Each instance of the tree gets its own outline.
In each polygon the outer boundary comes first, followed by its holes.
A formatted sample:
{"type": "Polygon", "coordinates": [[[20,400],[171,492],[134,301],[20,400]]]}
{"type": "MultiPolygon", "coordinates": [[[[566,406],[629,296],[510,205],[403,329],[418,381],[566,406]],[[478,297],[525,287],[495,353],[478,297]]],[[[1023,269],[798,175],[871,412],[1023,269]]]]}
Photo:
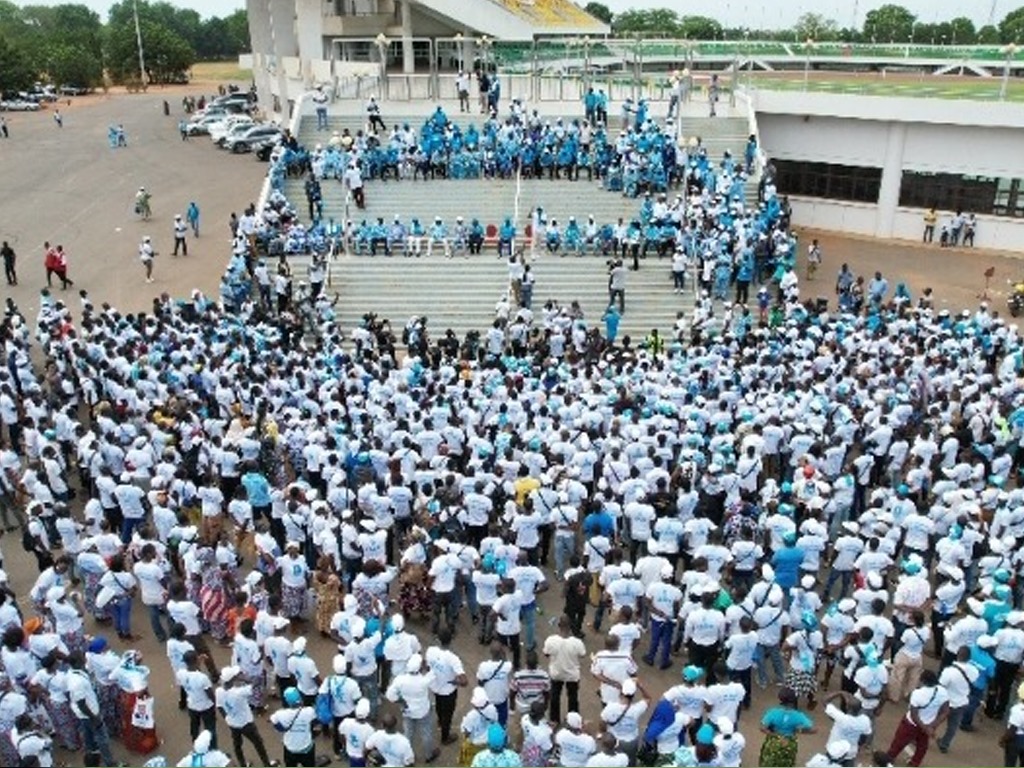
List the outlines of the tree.
{"type": "Polygon", "coordinates": [[[907,9],[898,5],[888,4],[868,12],[865,19],[864,34],[866,38],[878,42],[905,41],[911,38],[916,17],[907,9]]]}
{"type": "Polygon", "coordinates": [[[811,39],[821,41],[836,39],[838,26],[835,20],[827,18],[820,14],[810,12],[800,15],[794,28],[794,35],[797,40],[804,40],[811,39]]]}
{"type": "Polygon", "coordinates": [[[977,34],[975,26],[972,20],[966,17],[961,16],[952,19],[949,23],[951,35],[951,41],[958,45],[972,45],[976,43],[977,39],[977,34]]]}
{"type": "Polygon", "coordinates": [[[678,34],[685,38],[693,40],[709,40],[723,37],[723,30],[721,25],[717,20],[703,16],[685,16],[680,21],[678,28],[678,34]]]}
{"type": "Polygon", "coordinates": [[[23,51],[11,44],[4,38],[0,36],[0,92],[15,91],[28,87],[35,80],[35,73],[30,61],[23,51]]]}
{"type": "Polygon", "coordinates": [[[649,10],[629,10],[613,17],[613,30],[618,34],[631,34],[638,33],[665,36],[675,36],[679,34],[680,26],[680,21],[676,12],[670,9],[665,8],[649,10]]]}
{"type": "MultiPolygon", "coordinates": [[[[166,83],[189,69],[195,61],[195,52],[187,41],[166,27],[147,20],[140,22],[148,81],[155,83],[166,83]]],[[[115,81],[124,82],[139,78],[138,54],[134,23],[111,27],[107,47],[107,66],[115,81]]]]}
{"type": "Polygon", "coordinates": [[[1000,43],[1000,33],[998,28],[993,25],[986,25],[978,30],[976,37],[976,43],[984,45],[994,45],[1000,43]]]}
{"type": "Polygon", "coordinates": [[[1000,40],[1004,43],[1020,43],[1024,42],[1024,5],[1006,15],[999,25],[1000,40]]]}
{"type": "Polygon", "coordinates": [[[584,11],[595,18],[607,24],[612,24],[613,15],[608,6],[603,3],[597,2],[588,2],[584,7],[584,11]]]}
{"type": "Polygon", "coordinates": [[[46,63],[47,73],[51,82],[59,84],[94,87],[101,83],[103,74],[102,59],[95,56],[93,52],[79,45],[73,44],[56,43],[51,50],[46,63]]]}

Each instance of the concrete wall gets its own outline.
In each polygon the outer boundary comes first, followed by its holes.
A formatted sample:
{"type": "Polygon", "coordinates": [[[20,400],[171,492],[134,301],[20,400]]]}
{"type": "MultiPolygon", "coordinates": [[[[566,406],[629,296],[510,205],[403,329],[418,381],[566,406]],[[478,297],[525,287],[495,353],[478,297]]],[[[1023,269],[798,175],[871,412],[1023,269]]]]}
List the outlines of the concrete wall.
{"type": "MultiPolygon", "coordinates": [[[[889,238],[917,239],[920,235],[923,210],[899,207],[900,180],[904,170],[1013,178],[1024,178],[1024,108],[1000,103],[967,103],[937,99],[870,97],[832,94],[756,92],[753,97],[762,148],[769,158],[882,168],[882,176],[878,205],[792,197],[796,225],[889,238]]],[[[979,214],[977,246],[1024,252],[1024,220],[979,214]]]]}

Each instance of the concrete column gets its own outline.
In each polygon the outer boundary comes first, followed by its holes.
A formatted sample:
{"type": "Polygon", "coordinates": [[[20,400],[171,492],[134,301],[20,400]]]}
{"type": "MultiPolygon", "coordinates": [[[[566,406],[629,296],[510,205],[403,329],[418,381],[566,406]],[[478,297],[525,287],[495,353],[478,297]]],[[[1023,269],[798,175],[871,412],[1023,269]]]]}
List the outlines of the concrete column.
{"type": "Polygon", "coordinates": [[[282,116],[288,118],[287,100],[294,98],[299,94],[290,94],[289,80],[284,63],[285,57],[295,57],[299,55],[298,41],[295,28],[296,0],[270,0],[271,29],[278,60],[277,80],[278,92],[280,99],[282,116]]]}
{"type": "Polygon", "coordinates": [[[273,44],[268,0],[247,0],[247,12],[254,59],[254,69],[253,74],[261,104],[264,109],[269,109],[272,101],[271,96],[271,76],[267,69],[267,57],[274,55],[273,44]]]}
{"type": "Polygon", "coordinates": [[[895,213],[899,200],[907,126],[902,122],[893,122],[889,124],[886,149],[880,184],[875,236],[883,238],[893,237],[895,213]]]}
{"type": "Polygon", "coordinates": [[[475,44],[472,35],[467,31],[463,29],[463,39],[461,47],[461,57],[463,69],[468,72],[472,72],[475,52],[475,44]]]}
{"type": "Polygon", "coordinates": [[[402,50],[403,74],[412,74],[415,70],[415,62],[413,48],[413,37],[412,11],[411,4],[403,0],[401,4],[402,50]]]}
{"type": "Polygon", "coordinates": [[[303,60],[325,60],[323,25],[323,0],[296,0],[298,48],[303,60]]]}

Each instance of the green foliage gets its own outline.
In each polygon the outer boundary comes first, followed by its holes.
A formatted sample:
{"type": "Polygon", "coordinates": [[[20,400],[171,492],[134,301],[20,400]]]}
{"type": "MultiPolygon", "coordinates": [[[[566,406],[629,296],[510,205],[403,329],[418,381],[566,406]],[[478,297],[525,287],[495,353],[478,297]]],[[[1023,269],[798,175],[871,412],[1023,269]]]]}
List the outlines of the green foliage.
{"type": "Polygon", "coordinates": [[[683,37],[687,39],[701,40],[718,39],[723,37],[723,29],[720,23],[713,18],[702,16],[684,16],[680,21],[678,32],[683,37]]]}
{"type": "Polygon", "coordinates": [[[1000,43],[1000,33],[998,28],[993,25],[985,25],[978,30],[975,43],[985,45],[993,45],[1000,43]]]}
{"type": "Polygon", "coordinates": [[[888,4],[868,12],[865,18],[864,33],[865,38],[878,43],[895,42],[904,42],[911,38],[916,18],[910,11],[900,5],[888,4]]]}
{"type": "Polygon", "coordinates": [[[794,37],[801,42],[810,39],[817,41],[832,41],[838,39],[838,26],[836,21],[817,13],[808,12],[801,15],[797,21],[794,31],[794,37]]]}
{"type": "Polygon", "coordinates": [[[23,89],[31,85],[34,80],[34,73],[30,62],[21,49],[8,43],[4,37],[0,36],[0,91],[14,91],[23,89]]]}
{"type": "Polygon", "coordinates": [[[632,9],[614,16],[612,23],[613,31],[617,34],[631,35],[636,34],[644,34],[652,36],[669,37],[679,36],[680,20],[676,12],[667,8],[660,9],[642,10],[632,9]]]}
{"type": "MultiPolygon", "coordinates": [[[[195,51],[185,39],[165,26],[147,19],[140,21],[140,26],[148,81],[152,83],[163,83],[170,82],[189,69],[195,60],[195,51]]],[[[134,22],[111,27],[107,47],[107,67],[115,82],[125,82],[140,78],[137,42],[134,22]]]]}
{"type": "Polygon", "coordinates": [[[1007,43],[1013,42],[1019,44],[1024,44],[1024,5],[1011,12],[1006,15],[999,25],[1000,42],[1007,43]]]}
{"type": "Polygon", "coordinates": [[[607,24],[611,24],[613,19],[613,14],[609,7],[603,3],[597,2],[588,2],[583,8],[585,12],[594,17],[607,24]]]}

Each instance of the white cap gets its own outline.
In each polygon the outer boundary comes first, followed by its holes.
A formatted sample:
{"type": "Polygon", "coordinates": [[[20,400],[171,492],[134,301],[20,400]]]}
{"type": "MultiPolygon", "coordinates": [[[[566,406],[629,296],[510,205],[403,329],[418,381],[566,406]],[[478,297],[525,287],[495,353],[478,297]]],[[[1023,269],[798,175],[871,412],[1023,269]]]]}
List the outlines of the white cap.
{"type": "Polygon", "coordinates": [[[347,660],[344,654],[338,653],[333,657],[332,666],[334,673],[339,675],[344,674],[347,668],[347,660]]]}
{"type": "Polygon", "coordinates": [[[982,648],[994,648],[998,643],[997,639],[992,635],[984,634],[977,639],[977,645],[982,648]]]}
{"type": "Polygon", "coordinates": [[[46,604],[51,604],[57,602],[65,596],[65,590],[63,586],[53,586],[47,590],[45,600],[46,604]]]}
{"type": "Polygon", "coordinates": [[[732,720],[725,716],[721,716],[714,722],[719,732],[724,736],[731,736],[735,731],[735,726],[732,720]]]}
{"type": "Polygon", "coordinates": [[[406,671],[409,673],[419,673],[423,665],[423,656],[417,653],[409,658],[406,665],[406,671]]]}
{"type": "Polygon", "coordinates": [[[275,630],[281,630],[286,628],[290,626],[290,621],[285,617],[277,616],[273,618],[272,625],[275,630]]]}
{"type": "Polygon", "coordinates": [[[193,748],[194,752],[201,754],[205,754],[209,751],[211,744],[212,736],[209,730],[204,730],[195,738],[193,748]]]}
{"type": "Polygon", "coordinates": [[[632,576],[633,572],[633,567],[631,563],[627,562],[623,562],[620,567],[620,572],[623,577],[632,576]]]}
{"type": "Polygon", "coordinates": [[[804,589],[809,590],[814,588],[815,582],[815,577],[811,575],[805,575],[801,580],[801,585],[804,589]]]}
{"type": "Polygon", "coordinates": [[[826,745],[826,751],[829,757],[835,760],[839,760],[844,759],[851,749],[850,743],[845,740],[841,739],[836,741],[830,742],[826,745]]]}
{"type": "Polygon", "coordinates": [[[404,628],[404,619],[402,615],[398,614],[392,616],[390,620],[392,629],[395,632],[401,632],[404,628]]]}
{"type": "Polygon", "coordinates": [[[229,666],[222,668],[220,674],[220,683],[228,683],[235,679],[241,673],[241,669],[236,666],[229,666]]]}
{"type": "Polygon", "coordinates": [[[300,636],[293,641],[293,652],[298,653],[304,653],[306,649],[307,644],[307,640],[304,636],[300,636]]]}
{"type": "Polygon", "coordinates": [[[837,606],[839,610],[844,613],[850,612],[856,608],[856,601],[852,598],[844,598],[838,602],[837,606]]]}
{"type": "Polygon", "coordinates": [[[478,686],[473,690],[471,698],[471,704],[473,707],[480,708],[484,707],[489,703],[489,699],[484,688],[478,686]]]}
{"type": "Polygon", "coordinates": [[[873,589],[880,589],[883,584],[882,576],[877,572],[873,571],[868,574],[866,580],[868,585],[873,589]]]}
{"type": "Polygon", "coordinates": [[[355,716],[359,719],[364,719],[369,716],[371,707],[369,699],[362,698],[356,703],[355,716]]]}
{"type": "Polygon", "coordinates": [[[628,678],[621,683],[621,687],[620,689],[623,696],[632,696],[636,694],[637,688],[635,680],[631,678],[628,678]]]}
{"type": "Polygon", "coordinates": [[[572,729],[581,729],[583,726],[583,720],[581,716],[578,712],[569,712],[566,716],[566,725],[572,729]]]}
{"type": "Polygon", "coordinates": [[[672,566],[667,564],[662,567],[660,574],[662,579],[671,579],[674,574],[674,570],[672,566]]]}

